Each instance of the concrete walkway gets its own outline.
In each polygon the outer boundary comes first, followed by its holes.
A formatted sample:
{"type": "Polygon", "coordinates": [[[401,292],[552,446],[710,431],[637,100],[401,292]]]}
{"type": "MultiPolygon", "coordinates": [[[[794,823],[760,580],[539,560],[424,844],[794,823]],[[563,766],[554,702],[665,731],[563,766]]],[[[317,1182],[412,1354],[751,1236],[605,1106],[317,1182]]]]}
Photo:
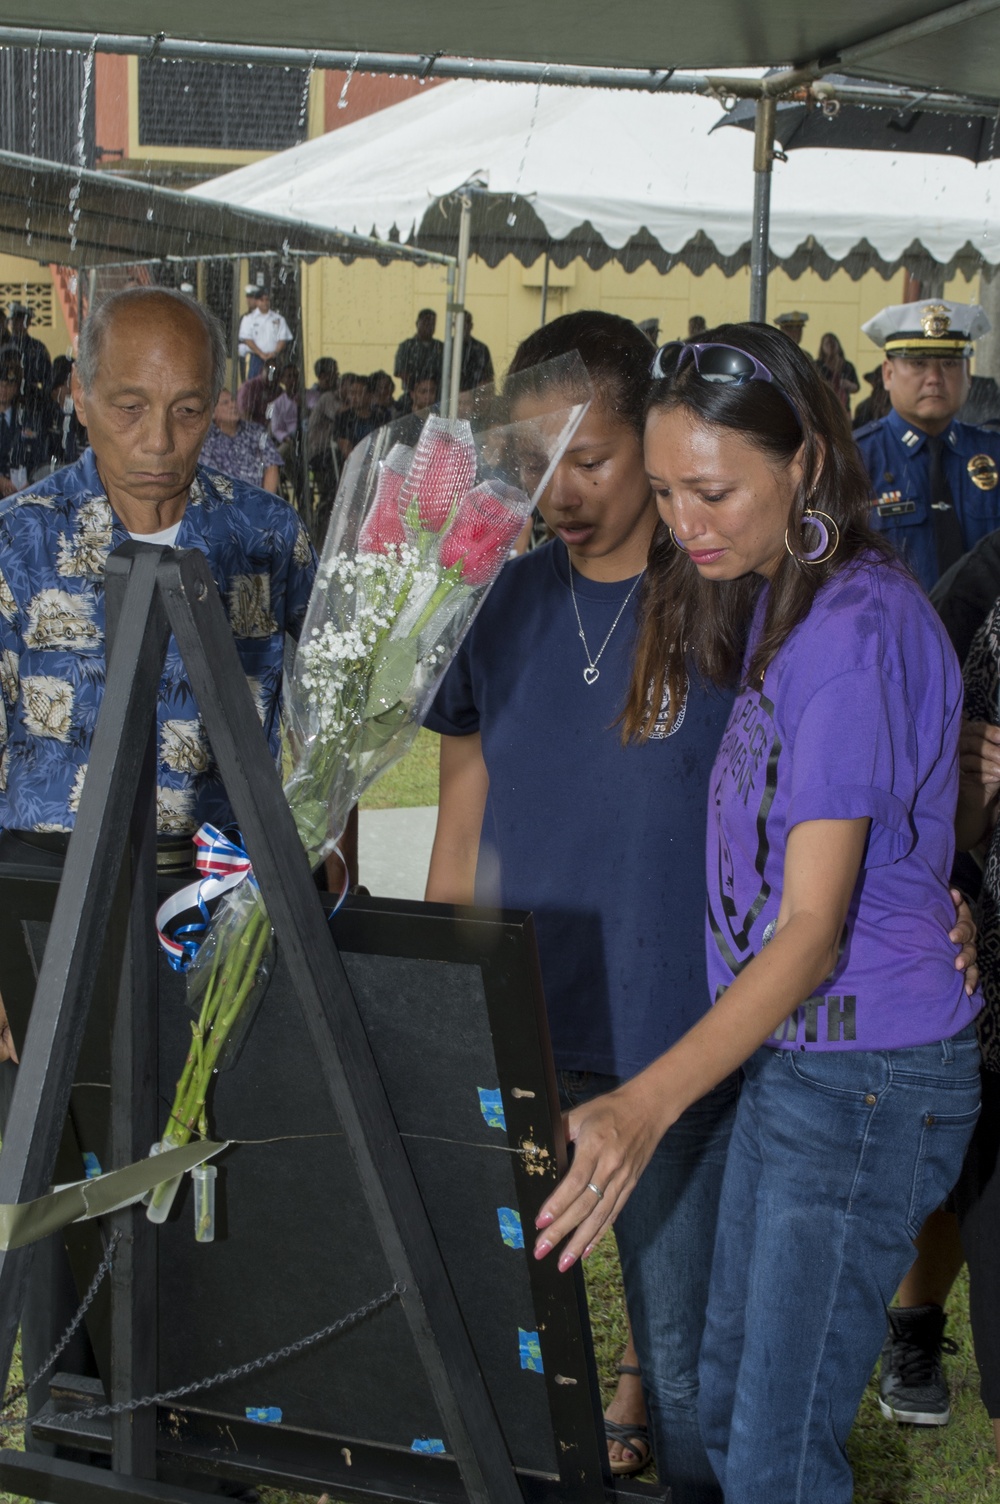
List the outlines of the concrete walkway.
{"type": "Polygon", "coordinates": [[[437,806],[382,810],[361,810],[359,816],[359,882],[375,896],[423,899],[437,815],[437,806]]]}

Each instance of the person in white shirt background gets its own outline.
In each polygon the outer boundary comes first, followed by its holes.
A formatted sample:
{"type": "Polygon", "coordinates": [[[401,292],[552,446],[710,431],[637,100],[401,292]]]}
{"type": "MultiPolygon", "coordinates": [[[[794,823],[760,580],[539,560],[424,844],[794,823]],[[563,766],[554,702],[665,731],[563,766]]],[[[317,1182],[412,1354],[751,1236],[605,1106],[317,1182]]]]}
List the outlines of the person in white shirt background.
{"type": "MultiPolygon", "coordinates": [[[[252,378],[260,373],[268,362],[276,362],[291,341],[291,331],[284,317],[277,311],[271,309],[268,288],[256,288],[256,304],[241,320],[239,332],[239,354],[249,356],[248,377],[252,378]]],[[[251,288],[249,284],[245,291],[249,300],[251,294],[251,288]]]]}

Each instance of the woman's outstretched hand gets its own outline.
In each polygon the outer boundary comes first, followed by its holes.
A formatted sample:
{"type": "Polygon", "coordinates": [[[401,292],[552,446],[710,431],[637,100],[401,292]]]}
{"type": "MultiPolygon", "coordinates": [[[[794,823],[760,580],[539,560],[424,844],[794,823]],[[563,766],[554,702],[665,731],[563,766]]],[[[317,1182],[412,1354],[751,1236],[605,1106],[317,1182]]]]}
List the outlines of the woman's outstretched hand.
{"type": "Polygon", "coordinates": [[[593,1247],[615,1219],[649,1161],[670,1119],[652,1109],[651,1095],[640,1087],[642,1077],[575,1109],[566,1115],[567,1135],[575,1147],[572,1165],[537,1217],[535,1225],[539,1232],[533,1249],[535,1258],[542,1259],[566,1238],[570,1239],[560,1253],[558,1268],[564,1272],[593,1247]]]}

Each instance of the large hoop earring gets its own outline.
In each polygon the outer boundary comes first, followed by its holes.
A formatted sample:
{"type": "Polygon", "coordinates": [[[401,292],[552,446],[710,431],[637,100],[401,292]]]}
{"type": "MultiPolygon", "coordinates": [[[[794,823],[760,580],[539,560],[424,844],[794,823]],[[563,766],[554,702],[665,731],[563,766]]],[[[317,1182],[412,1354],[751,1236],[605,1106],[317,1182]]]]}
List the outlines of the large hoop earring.
{"type": "Polygon", "coordinates": [[[668,528],[668,532],[675,548],[685,554],[688,552],[685,546],[679,542],[672,528],[668,528]]]}
{"type": "Polygon", "coordinates": [[[801,552],[796,552],[789,541],[789,529],[785,531],[785,547],[791,557],[804,564],[815,565],[827,562],[836,553],[840,540],[839,527],[833,518],[827,514],[807,507],[802,514],[802,526],[803,532],[808,525],[817,531],[818,537],[817,545],[809,551],[803,548],[801,552]]]}

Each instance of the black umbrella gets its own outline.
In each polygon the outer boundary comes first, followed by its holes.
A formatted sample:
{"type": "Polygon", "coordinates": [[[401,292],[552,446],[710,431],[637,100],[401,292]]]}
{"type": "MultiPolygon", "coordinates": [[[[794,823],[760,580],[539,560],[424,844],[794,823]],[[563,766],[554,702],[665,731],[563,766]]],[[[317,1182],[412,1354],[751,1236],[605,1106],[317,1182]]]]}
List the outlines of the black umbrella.
{"type": "MultiPolygon", "coordinates": [[[[960,156],[979,163],[1000,156],[1000,112],[989,116],[979,113],[947,113],[919,109],[919,95],[911,105],[888,104],[883,106],[850,102],[850,98],[816,98],[810,96],[777,101],[775,136],[785,151],[801,148],[853,149],[927,153],[960,156]]],[[[730,125],[754,131],[755,101],[739,100],[712,129],[730,125]]],[[[821,81],[849,91],[852,87],[882,92],[886,86],[830,73],[821,81]]]]}

